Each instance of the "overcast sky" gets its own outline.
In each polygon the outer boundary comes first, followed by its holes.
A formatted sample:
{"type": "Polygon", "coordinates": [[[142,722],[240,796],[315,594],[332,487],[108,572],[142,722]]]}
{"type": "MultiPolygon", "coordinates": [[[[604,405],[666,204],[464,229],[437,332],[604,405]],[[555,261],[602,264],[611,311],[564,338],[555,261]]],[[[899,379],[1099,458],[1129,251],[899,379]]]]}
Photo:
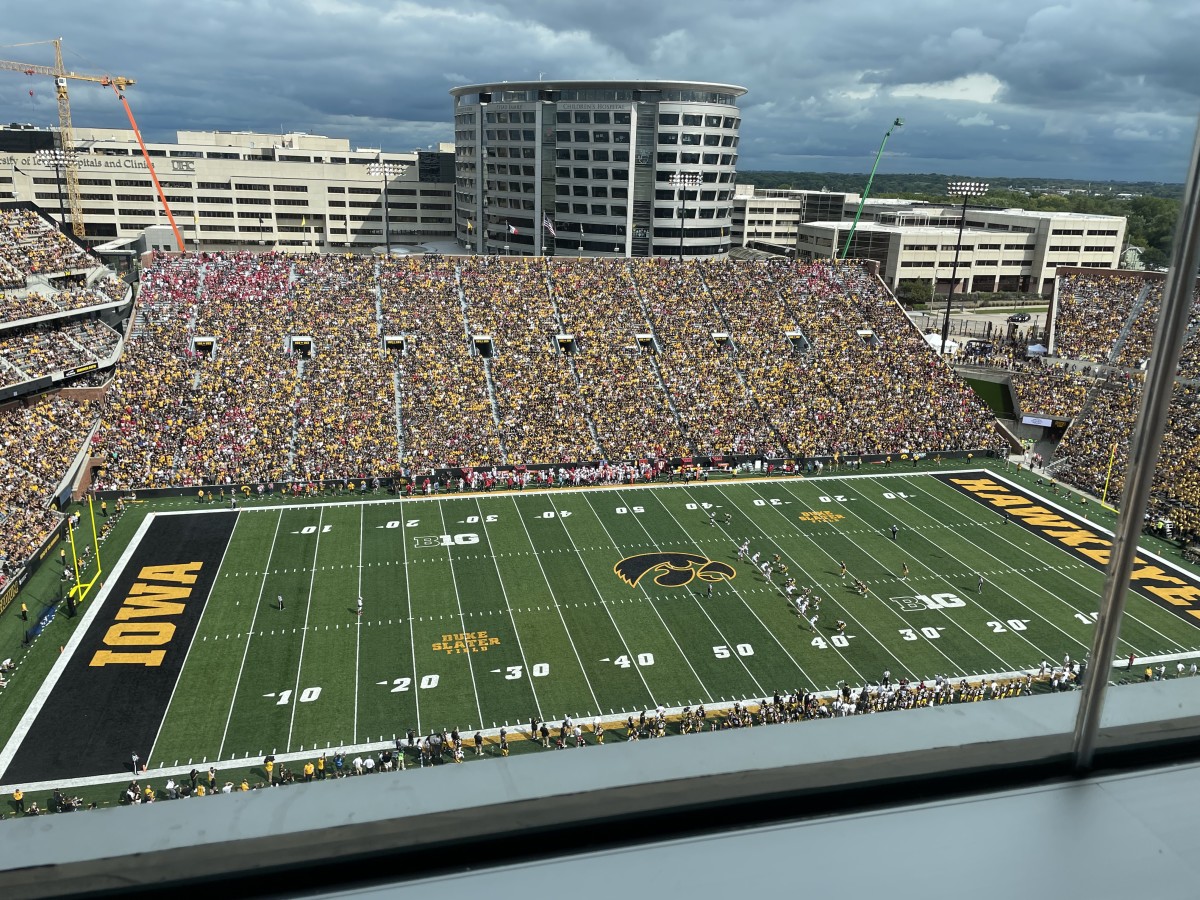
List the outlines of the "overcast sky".
{"type": "MultiPolygon", "coordinates": [[[[1182,182],[1200,111],[1200,0],[1067,0],[1054,4],[1029,0],[597,0],[410,0],[145,0],[119,4],[76,0],[24,3],[9,0],[0,19],[0,59],[53,64],[52,47],[10,45],[62,36],[67,69],[136,78],[127,94],[147,138],[173,141],[176,130],[296,130],[350,138],[352,144],[401,152],[452,139],[450,87],[489,81],[633,78],[711,81],[743,85],[740,169],[866,172],[892,119],[905,119],[889,141],[880,172],[937,172],[965,176],[1037,176],[1182,182]]],[[[51,80],[0,70],[0,119],[48,125],[58,121],[51,80]]],[[[70,86],[75,125],[128,127],[122,108],[109,90],[81,82],[70,86]]]]}

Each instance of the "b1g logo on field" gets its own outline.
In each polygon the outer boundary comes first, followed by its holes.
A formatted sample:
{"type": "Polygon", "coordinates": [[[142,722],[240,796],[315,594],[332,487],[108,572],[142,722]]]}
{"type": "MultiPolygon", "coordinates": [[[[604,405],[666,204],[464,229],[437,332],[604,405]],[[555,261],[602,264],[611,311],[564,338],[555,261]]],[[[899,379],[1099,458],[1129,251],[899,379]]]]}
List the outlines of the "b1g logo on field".
{"type": "Polygon", "coordinates": [[[427,535],[413,536],[415,549],[460,546],[478,544],[480,540],[478,533],[461,533],[457,534],[427,535]]]}
{"type": "Polygon", "coordinates": [[[914,612],[965,607],[966,601],[952,593],[940,593],[931,595],[918,595],[888,598],[904,612],[914,612]]]}
{"type": "Polygon", "coordinates": [[[654,582],[661,587],[679,587],[687,584],[697,577],[706,582],[715,582],[733,579],[737,574],[731,565],[698,554],[682,552],[658,552],[640,554],[622,559],[614,567],[614,571],[621,580],[632,587],[636,587],[643,577],[650,572],[655,572],[654,582]]]}
{"type": "Polygon", "coordinates": [[[839,521],[844,519],[845,515],[828,510],[823,509],[802,512],[798,516],[799,520],[803,522],[826,523],[839,521]]]}

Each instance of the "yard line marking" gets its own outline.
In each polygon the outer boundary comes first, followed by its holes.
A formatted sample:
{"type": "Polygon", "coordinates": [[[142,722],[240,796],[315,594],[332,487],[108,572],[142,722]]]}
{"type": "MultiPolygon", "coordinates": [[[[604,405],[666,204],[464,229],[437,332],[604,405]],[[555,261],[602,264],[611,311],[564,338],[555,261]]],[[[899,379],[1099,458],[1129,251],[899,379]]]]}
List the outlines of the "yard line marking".
{"type": "MultiPolygon", "coordinates": [[[[400,522],[402,558],[404,566],[405,592],[408,614],[407,618],[410,635],[410,658],[412,667],[413,685],[419,684],[416,668],[415,639],[414,619],[412,615],[412,599],[410,587],[410,577],[407,556],[406,514],[401,508],[400,522]]],[[[416,734],[423,734],[420,718],[420,709],[419,690],[415,689],[411,692],[415,703],[416,729],[416,734]]]]}
{"type": "MultiPolygon", "coordinates": [[[[753,608],[746,601],[738,589],[734,587],[734,590],[743,604],[763,628],[766,632],[784,652],[797,668],[800,673],[811,683],[815,684],[812,678],[803,668],[795,658],[779,639],[773,629],[766,625],[753,608]]],[[[691,532],[683,526],[666,505],[659,496],[655,496],[655,499],[680,527],[691,539],[691,532]]],[[[852,670],[862,678],[862,673],[847,660],[840,652],[840,648],[834,647],[834,648],[852,670]]],[[[732,537],[723,523],[717,522],[725,536],[735,543],[737,543],[732,537]]],[[[684,496],[692,497],[692,490],[686,490],[684,496]]],[[[774,587],[772,582],[771,594],[779,593],[774,587]]],[[[692,544],[698,548],[701,546],[693,539],[692,544]]],[[[762,588],[749,590],[765,591],[768,589],[762,588]]],[[[739,509],[735,503],[734,508],[739,509]]],[[[760,532],[763,529],[759,528],[760,532]]],[[[729,585],[732,586],[732,581],[729,585]]],[[[727,646],[729,641],[726,641],[727,646]]]]}
{"type": "MultiPolygon", "coordinates": [[[[916,677],[916,673],[909,669],[890,647],[881,640],[855,616],[850,607],[828,595],[828,599],[833,600],[848,618],[875,641],[886,654],[892,658],[901,669],[916,677]]],[[[780,552],[781,557],[785,557],[803,573],[808,581],[815,586],[821,584],[795,557],[777,544],[772,542],[780,552]]],[[[865,677],[838,647],[830,642],[829,647],[835,650],[844,663],[852,669],[861,680],[866,681],[865,677]]],[[[771,538],[760,523],[747,513],[744,513],[751,524],[765,537],[771,538]]],[[[806,538],[824,552],[816,539],[796,530],[794,535],[786,535],[782,537],[797,537],[806,538]]],[[[774,511],[792,526],[786,515],[779,507],[768,504],[766,508],[774,511]]],[[[938,650],[954,667],[956,672],[962,671],[946,654],[938,650]]],[[[730,503],[734,501],[725,494],[724,486],[720,485],[717,489],[730,503]]],[[[721,529],[728,533],[723,524],[721,529]]]]}
{"type": "MultiPolygon", "coordinates": [[[[585,562],[568,529],[562,516],[558,514],[558,508],[554,502],[553,497],[549,497],[550,504],[555,513],[555,519],[561,526],[595,591],[601,606],[609,618],[627,656],[636,656],[632,652],[613,616],[608,604],[593,577],[590,569],[585,562]]],[[[651,703],[656,706],[658,705],[653,693],[648,684],[640,666],[634,666],[635,670],[645,689],[651,703]]]]}
{"type": "Polygon", "coordinates": [[[323,522],[323,506],[319,514],[313,560],[313,571],[310,577],[310,584],[306,606],[305,618],[299,657],[297,665],[297,671],[296,682],[292,698],[288,740],[286,746],[290,752],[294,728],[294,723],[297,707],[299,706],[298,699],[301,692],[300,683],[312,598],[315,575],[316,563],[318,558],[321,529],[323,522]]]}
{"type": "MultiPolygon", "coordinates": [[[[589,690],[596,708],[601,708],[596,694],[583,666],[582,660],[574,642],[573,637],[560,608],[556,604],[561,622],[589,690]]],[[[511,496],[515,514],[521,523],[532,550],[534,548],[534,544],[526,523],[520,512],[515,496],[511,496]]],[[[553,597],[553,590],[550,585],[547,575],[538,555],[533,553],[548,589],[553,597]]]]}
{"type": "MultiPolygon", "coordinates": [[[[718,627],[706,608],[692,592],[688,591],[689,596],[708,620],[725,645],[732,646],[730,641],[720,627],[718,627]]],[[[691,534],[673,514],[666,505],[662,503],[661,498],[657,495],[651,495],[660,506],[672,519],[680,529],[687,537],[687,541],[699,550],[700,546],[694,539],[691,534]]],[[[741,655],[737,653],[736,657],[741,664],[743,668],[758,688],[759,694],[767,693],[761,684],[751,671],[741,655]]],[[[651,541],[651,545],[657,550],[661,549],[660,545],[653,539],[640,516],[632,517],[637,521],[639,526],[651,541]]],[[[732,580],[725,583],[730,587],[753,616],[754,612],[749,606],[741,595],[740,591],[734,586],[732,580]]],[[[803,674],[805,674],[793,657],[792,661],[803,674]]]]}
{"type": "MultiPolygon", "coordinates": [[[[941,613],[943,618],[997,659],[1004,666],[1008,669],[1015,668],[988,644],[967,629],[957,618],[952,616],[944,609],[940,608],[936,611],[941,613]]],[[[914,562],[929,571],[941,581],[951,588],[955,587],[946,576],[940,574],[925,562],[914,557],[914,562]]],[[[801,499],[797,494],[785,486],[783,489],[794,497],[808,510],[814,509],[810,503],[801,499]]],[[[873,556],[863,549],[861,545],[851,537],[845,536],[848,541],[867,557],[873,556]]],[[[866,525],[866,520],[851,508],[850,504],[842,504],[847,512],[853,515],[866,525]]],[[[907,625],[907,621],[889,604],[880,604],[887,607],[892,614],[907,625]]],[[[974,603],[988,615],[993,615],[977,598],[974,603]]],[[[923,535],[918,536],[932,546],[937,546],[931,539],[923,535]]],[[[1044,651],[1039,648],[1026,638],[1027,643],[1044,656],[1044,651]]],[[[939,648],[939,652],[954,664],[950,657],[939,648]]],[[[821,549],[832,560],[834,556],[821,549]]],[[[878,505],[868,500],[879,509],[878,505]]],[[[929,646],[934,646],[932,641],[929,646]]],[[[864,499],[866,495],[861,495],[864,499]]]]}
{"type": "MultiPolygon", "coordinates": [[[[458,590],[452,551],[450,547],[446,547],[447,557],[450,564],[450,572],[459,611],[459,616],[463,632],[467,632],[460,594],[458,590]]],[[[472,653],[466,653],[469,670],[476,702],[479,723],[481,727],[484,721],[473,666],[472,653]]],[[[438,508],[443,527],[443,532],[447,532],[447,525],[445,517],[445,504],[439,504],[438,508]]]]}
{"type": "MultiPolygon", "coordinates": [[[[1175,643],[1169,637],[1158,630],[1142,619],[1130,612],[1126,603],[1126,610],[1124,616],[1132,619],[1140,625],[1153,632],[1160,638],[1171,643],[1175,643]]],[[[1074,519],[1078,514],[1059,504],[1035,494],[1033,495],[1038,498],[1038,502],[1042,505],[1053,507],[1061,512],[1067,513],[1069,518],[1074,519]]],[[[1074,611],[1081,612],[1090,612],[1093,610],[1079,609],[1073,604],[1054,593],[1031,579],[1025,578],[1042,590],[1054,597],[1074,611]]],[[[987,473],[989,477],[997,479],[1008,484],[1017,490],[1027,493],[1034,493],[1031,491],[1027,491],[1018,484],[996,473],[989,470],[987,473]]],[[[1003,541],[1016,549],[1036,560],[1043,561],[1041,558],[1024,547],[1011,541],[1006,537],[1001,537],[1003,541]]],[[[1112,532],[1085,518],[1087,517],[1078,516],[1086,521],[1099,532],[1107,535],[1112,536],[1112,532]]],[[[1143,548],[1139,543],[1137,549],[1138,555],[1148,555],[1160,562],[1166,562],[1143,548]]],[[[1140,656],[1140,653],[1137,648],[1127,641],[1122,638],[1120,641],[1140,656]]],[[[1085,588],[1079,581],[1073,578],[1068,579],[1081,588],[1085,588]]],[[[1075,567],[1080,567],[1088,569],[1093,568],[1082,563],[1078,563],[1075,567]]],[[[1085,643],[1084,646],[1090,649],[1090,643],[1085,643]]],[[[1168,563],[1168,565],[1174,568],[1173,564],[1168,563]]],[[[942,501],[944,505],[951,505],[942,501]]],[[[977,501],[971,500],[969,501],[974,503],[977,501]]]]}
{"type": "MultiPolygon", "coordinates": [[[[357,618],[356,636],[354,704],[353,719],[353,730],[354,742],[357,743],[360,669],[361,639],[361,615],[357,618]]],[[[363,551],[365,506],[360,506],[360,542],[358,560],[357,598],[362,596],[362,565],[363,551]]]]}
{"type": "MultiPolygon", "coordinates": [[[[712,694],[696,671],[687,655],[679,644],[675,636],[662,617],[646,588],[639,584],[639,589],[650,605],[656,616],[695,678],[700,687],[711,700],[712,694]]],[[[605,532],[612,546],[618,553],[622,552],[588,497],[584,495],[584,499],[595,518],[605,532]]]]}
{"type": "Polygon", "coordinates": [[[493,552],[486,523],[486,516],[482,510],[477,496],[475,502],[479,520],[488,549],[488,555],[492,558],[505,605],[509,612],[509,616],[524,669],[527,674],[526,680],[533,696],[534,705],[540,719],[542,711],[534,683],[533,673],[529,666],[509,600],[506,588],[499,567],[498,560],[493,552]]]}
{"type": "MultiPolygon", "coordinates": [[[[1091,649],[1089,644],[1075,637],[1055,623],[1039,613],[1005,588],[993,583],[992,587],[996,588],[1005,596],[1014,601],[1030,614],[1082,647],[1086,651],[1091,649]]],[[[1020,570],[986,550],[983,546],[970,539],[964,532],[958,530],[957,535],[1001,565],[1003,574],[1015,573],[1031,583],[1037,583],[1020,570]]],[[[1045,658],[1053,658],[1053,655],[1048,655],[1044,649],[1039,647],[1023,632],[1009,631],[1022,638],[1045,658]]],[[[923,495],[954,511],[954,506],[942,501],[933,491],[925,491],[923,495]]],[[[908,506],[930,519],[934,519],[931,513],[920,506],[905,500],[908,506]]],[[[995,619],[1002,620],[1001,616],[993,613],[977,599],[976,604],[995,619]]],[[[861,498],[882,511],[882,506],[862,493],[861,498]]],[[[935,544],[925,535],[917,535],[920,539],[934,546],[940,546],[935,544]]],[[[984,523],[976,522],[977,526],[984,523]]],[[[846,488],[854,491],[858,489],[846,488]]],[[[1043,591],[1050,592],[1043,587],[1043,591]]]]}
{"type": "MultiPolygon", "coordinates": [[[[155,747],[168,718],[172,704],[180,682],[186,669],[191,650],[195,645],[194,635],[192,641],[188,647],[175,684],[147,758],[153,758],[155,747]]],[[[234,533],[241,516],[239,511],[235,520],[234,527],[231,531],[217,569],[217,575],[213,581],[198,623],[196,633],[198,633],[203,623],[203,619],[209,608],[209,603],[217,587],[217,580],[220,576],[221,569],[227,556],[229,548],[234,543],[234,533]]]]}
{"type": "MultiPolygon", "coordinates": [[[[238,674],[230,701],[228,714],[217,756],[222,758],[233,711],[236,704],[237,696],[247,657],[250,643],[255,631],[255,625],[259,609],[261,608],[267,573],[264,571],[256,604],[249,631],[246,636],[246,643],[238,674]]],[[[267,563],[269,568],[279,531],[282,518],[282,511],[280,511],[268,556],[267,563]]]]}

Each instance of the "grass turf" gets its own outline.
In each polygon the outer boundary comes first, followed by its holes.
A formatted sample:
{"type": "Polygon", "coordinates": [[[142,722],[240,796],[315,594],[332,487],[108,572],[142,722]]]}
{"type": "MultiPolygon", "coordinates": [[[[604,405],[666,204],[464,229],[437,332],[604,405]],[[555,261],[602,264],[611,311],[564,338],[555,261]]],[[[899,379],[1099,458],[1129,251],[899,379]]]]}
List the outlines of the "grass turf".
{"type": "MultiPolygon", "coordinates": [[[[431,500],[308,504],[295,507],[263,502],[242,511],[149,763],[153,768],[260,760],[265,753],[309,752],[381,742],[406,732],[527,725],[530,718],[622,716],[649,707],[712,704],[879,679],[883,671],[914,679],[1023,671],[1087,654],[1102,572],[929,476],[899,467],[876,475],[537,493],[451,496],[431,500]],[[662,552],[685,553],[734,567],[734,578],[711,583],[696,578],[676,588],[654,583],[655,570],[631,587],[613,569],[622,559],[662,552]],[[799,583],[823,598],[816,634],[799,619],[775,586],[735,557],[737,545],[745,540],[767,560],[778,552],[799,583]],[[866,580],[871,594],[864,599],[851,589],[851,578],[866,580]],[[935,597],[938,609],[909,599],[935,597]],[[848,623],[843,636],[832,628],[838,618],[848,623]]],[[[1131,594],[1119,652],[1140,657],[1197,651],[1197,629],[1139,595],[1131,594]]],[[[24,691],[55,658],[42,646],[11,686],[24,691]]],[[[18,693],[5,694],[0,719],[11,732],[18,693]]],[[[1111,518],[1092,504],[1087,517],[1111,528],[1111,518]]],[[[122,521],[112,539],[116,548],[134,523],[122,521]]],[[[68,620],[46,629],[51,641],[72,622],[68,620]]],[[[163,505],[190,512],[194,500],[163,505]]]]}

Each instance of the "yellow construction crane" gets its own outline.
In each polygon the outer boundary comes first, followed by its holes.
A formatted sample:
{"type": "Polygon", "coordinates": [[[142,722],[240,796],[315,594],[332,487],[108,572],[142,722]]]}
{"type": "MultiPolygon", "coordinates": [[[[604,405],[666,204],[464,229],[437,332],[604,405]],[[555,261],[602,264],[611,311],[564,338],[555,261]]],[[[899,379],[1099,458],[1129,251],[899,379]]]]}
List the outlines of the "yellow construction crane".
{"type": "Polygon", "coordinates": [[[59,115],[61,148],[65,158],[66,182],[73,232],[78,237],[83,237],[85,226],[79,192],[78,171],[74,154],[74,144],[67,81],[71,79],[94,82],[120,91],[136,82],[132,79],[119,76],[83,74],[66,70],[62,61],[61,38],[50,41],[34,42],[11,46],[31,46],[35,44],[53,43],[55,50],[55,65],[51,67],[4,60],[0,60],[0,69],[22,72],[28,75],[46,75],[55,79],[59,115]]]}

